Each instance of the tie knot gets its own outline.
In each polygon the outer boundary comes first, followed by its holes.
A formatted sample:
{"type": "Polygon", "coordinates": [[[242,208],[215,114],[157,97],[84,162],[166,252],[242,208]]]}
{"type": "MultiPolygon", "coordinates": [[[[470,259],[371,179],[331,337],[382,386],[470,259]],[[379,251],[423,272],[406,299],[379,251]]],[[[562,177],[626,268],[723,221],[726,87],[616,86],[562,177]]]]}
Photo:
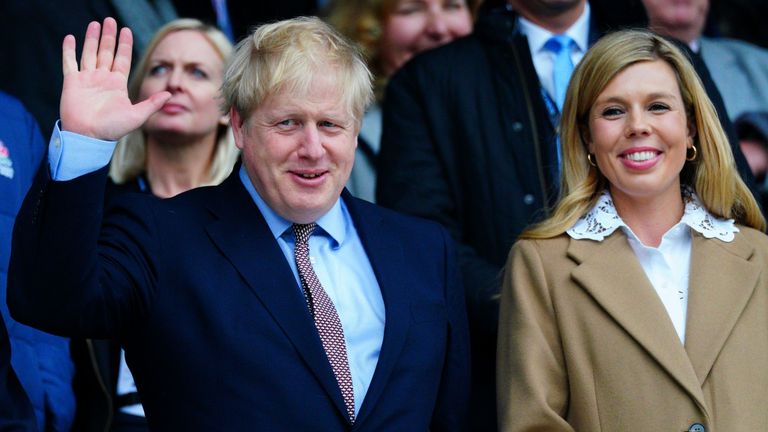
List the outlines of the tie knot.
{"type": "Polygon", "coordinates": [[[297,244],[307,244],[310,237],[317,227],[316,223],[313,222],[308,224],[293,224],[292,228],[297,244]]]}
{"type": "Polygon", "coordinates": [[[572,38],[565,34],[561,34],[552,36],[545,44],[545,48],[557,54],[561,53],[564,49],[566,52],[570,52],[570,48],[574,42],[572,38]]]}

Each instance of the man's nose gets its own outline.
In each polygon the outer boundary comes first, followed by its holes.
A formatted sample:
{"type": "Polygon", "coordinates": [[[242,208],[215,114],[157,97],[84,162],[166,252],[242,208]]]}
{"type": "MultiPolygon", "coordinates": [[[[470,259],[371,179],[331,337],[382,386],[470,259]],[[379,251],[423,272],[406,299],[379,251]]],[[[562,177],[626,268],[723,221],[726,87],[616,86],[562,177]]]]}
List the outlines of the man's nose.
{"type": "Polygon", "coordinates": [[[306,124],[302,130],[302,141],[299,153],[300,156],[312,159],[317,159],[323,156],[325,152],[322,142],[322,136],[317,125],[313,124],[306,124]]]}

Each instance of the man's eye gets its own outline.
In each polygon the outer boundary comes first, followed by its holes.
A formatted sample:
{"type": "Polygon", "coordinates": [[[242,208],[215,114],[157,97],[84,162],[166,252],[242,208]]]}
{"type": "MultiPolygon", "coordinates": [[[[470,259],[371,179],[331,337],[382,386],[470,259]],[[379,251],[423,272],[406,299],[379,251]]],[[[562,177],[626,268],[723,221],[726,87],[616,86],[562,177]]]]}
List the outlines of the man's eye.
{"type": "Polygon", "coordinates": [[[333,128],[339,126],[329,121],[321,121],[320,123],[319,121],[319,126],[325,128],[333,128]]]}
{"type": "Polygon", "coordinates": [[[291,119],[286,119],[284,120],[279,122],[278,125],[278,126],[285,127],[291,127],[295,125],[297,125],[296,124],[295,120],[291,119]]]}

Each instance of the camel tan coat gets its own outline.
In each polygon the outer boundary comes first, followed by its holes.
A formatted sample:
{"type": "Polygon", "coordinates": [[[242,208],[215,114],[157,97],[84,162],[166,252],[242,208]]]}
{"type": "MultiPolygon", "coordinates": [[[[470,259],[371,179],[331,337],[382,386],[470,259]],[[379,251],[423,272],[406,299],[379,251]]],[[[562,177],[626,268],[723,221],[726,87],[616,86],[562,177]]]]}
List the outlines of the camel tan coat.
{"type": "Polygon", "coordinates": [[[602,242],[572,239],[566,235],[546,240],[522,240],[512,247],[501,298],[497,385],[499,417],[501,431],[670,432],[687,431],[699,422],[707,432],[768,431],[768,236],[742,225],[732,242],[708,239],[693,231],[685,346],[681,342],[662,303],[640,265],[623,232],[619,229],[602,242]]]}

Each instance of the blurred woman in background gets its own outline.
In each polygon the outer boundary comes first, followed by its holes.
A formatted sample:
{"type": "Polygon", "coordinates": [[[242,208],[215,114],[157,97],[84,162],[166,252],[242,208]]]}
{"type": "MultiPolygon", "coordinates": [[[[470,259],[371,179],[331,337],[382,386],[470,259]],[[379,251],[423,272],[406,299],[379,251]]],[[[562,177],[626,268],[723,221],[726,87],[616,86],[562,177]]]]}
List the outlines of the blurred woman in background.
{"type": "Polygon", "coordinates": [[[347,186],[354,196],[371,201],[375,200],[376,158],[379,150],[382,122],[380,105],[387,81],[402,65],[419,52],[445,44],[472,31],[473,15],[482,0],[338,0],[332,2],[327,13],[327,21],[360,46],[373,74],[377,103],[373,104],[365,114],[359,136],[355,163],[347,186]]]}

